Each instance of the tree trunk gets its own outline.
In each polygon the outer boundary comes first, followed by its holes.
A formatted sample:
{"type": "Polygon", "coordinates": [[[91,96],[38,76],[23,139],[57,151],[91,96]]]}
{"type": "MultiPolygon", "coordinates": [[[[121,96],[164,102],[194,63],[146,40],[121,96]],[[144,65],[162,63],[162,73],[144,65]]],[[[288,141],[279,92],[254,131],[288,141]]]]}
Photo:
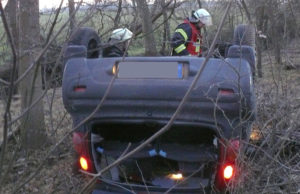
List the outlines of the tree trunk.
{"type": "MultiPolygon", "coordinates": [[[[168,18],[167,11],[164,11],[163,14],[163,21],[165,21],[164,23],[163,40],[162,47],[160,53],[163,55],[168,55],[168,53],[166,53],[166,49],[168,44],[170,40],[170,28],[169,21],[167,20],[168,18]]],[[[162,10],[164,8],[166,4],[165,5],[165,0],[161,0],[161,6],[162,10]]]]}
{"type": "Polygon", "coordinates": [[[269,3],[268,2],[269,8],[268,6],[269,11],[268,15],[270,16],[270,24],[272,29],[271,30],[271,37],[272,43],[274,50],[275,60],[277,64],[281,65],[282,63],[281,54],[281,50],[283,42],[282,36],[280,33],[282,26],[280,26],[279,22],[276,18],[278,17],[279,10],[279,6],[277,1],[268,1],[269,3]]]}
{"type": "Polygon", "coordinates": [[[143,32],[145,36],[145,55],[148,56],[155,56],[157,55],[157,51],[155,41],[154,36],[151,19],[149,8],[148,8],[146,0],[136,0],[138,12],[139,14],[142,22],[142,26],[143,32]]]}
{"type": "MultiPolygon", "coordinates": [[[[39,36],[40,38],[39,17],[39,0],[20,0],[20,34],[23,34],[20,37],[20,59],[19,72],[21,76],[26,70],[33,62],[36,54],[40,49],[40,43],[39,36]]],[[[25,150],[30,149],[37,149],[41,147],[45,142],[46,138],[44,116],[43,102],[40,101],[28,111],[21,120],[21,125],[22,145],[25,150]]],[[[26,110],[42,93],[42,89],[41,74],[36,72],[40,72],[40,68],[37,68],[37,64],[35,64],[35,68],[33,68],[21,82],[19,87],[21,96],[21,108],[22,112],[26,110]]]]}
{"type": "MultiPolygon", "coordinates": [[[[153,4],[152,5],[152,9],[151,7],[150,14],[151,16],[155,15],[155,14],[158,9],[160,1],[159,3],[158,0],[155,0],[153,4]]],[[[162,1],[164,0],[159,0],[162,1]]]]}
{"type": "Polygon", "coordinates": [[[73,12],[74,14],[75,9],[75,5],[74,0],[68,0],[69,13],[70,21],[70,33],[71,35],[76,25],[76,23],[75,16],[72,16],[73,12]]]}
{"type": "Polygon", "coordinates": [[[251,15],[248,9],[248,7],[244,0],[241,0],[241,3],[244,10],[246,14],[248,20],[250,24],[254,23],[252,21],[251,15]]]}
{"type": "MultiPolygon", "coordinates": [[[[262,40],[259,36],[259,33],[257,33],[256,39],[257,45],[256,43],[257,59],[257,67],[258,77],[260,77],[261,78],[263,74],[262,71],[262,40]]],[[[256,21],[257,31],[263,33],[264,14],[265,6],[264,2],[260,2],[263,4],[257,8],[256,15],[256,21]]]]}

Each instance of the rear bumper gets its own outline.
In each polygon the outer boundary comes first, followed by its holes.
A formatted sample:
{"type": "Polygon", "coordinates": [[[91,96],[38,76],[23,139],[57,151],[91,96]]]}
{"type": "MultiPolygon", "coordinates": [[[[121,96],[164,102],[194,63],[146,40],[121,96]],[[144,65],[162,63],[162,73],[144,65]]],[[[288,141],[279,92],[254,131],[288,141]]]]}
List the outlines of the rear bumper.
{"type": "MultiPolygon", "coordinates": [[[[152,194],[160,194],[164,193],[170,189],[171,188],[166,188],[151,186],[147,186],[147,189],[146,187],[142,185],[128,184],[108,182],[101,181],[101,183],[97,183],[97,184],[94,188],[92,194],[122,194],[133,193],[146,194],[150,192],[152,194]]],[[[169,193],[170,193],[190,194],[195,193],[199,194],[203,193],[207,193],[209,192],[211,188],[207,186],[205,187],[181,187],[179,184],[178,186],[172,189],[169,193]]]]}

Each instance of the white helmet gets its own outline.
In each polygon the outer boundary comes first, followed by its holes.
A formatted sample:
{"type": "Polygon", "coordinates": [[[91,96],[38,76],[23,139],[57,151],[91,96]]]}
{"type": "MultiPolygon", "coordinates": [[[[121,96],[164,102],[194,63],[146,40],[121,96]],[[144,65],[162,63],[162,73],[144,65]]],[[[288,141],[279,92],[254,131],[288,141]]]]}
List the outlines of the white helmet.
{"type": "Polygon", "coordinates": [[[206,9],[202,9],[202,8],[192,13],[192,16],[188,19],[190,19],[190,22],[195,23],[199,22],[200,21],[204,24],[206,25],[204,26],[211,26],[212,24],[212,19],[210,14],[206,9]]]}
{"type": "Polygon", "coordinates": [[[119,29],[115,29],[112,33],[111,37],[109,38],[117,40],[121,42],[125,41],[131,38],[132,38],[133,33],[128,29],[126,28],[117,28],[119,29]]]}

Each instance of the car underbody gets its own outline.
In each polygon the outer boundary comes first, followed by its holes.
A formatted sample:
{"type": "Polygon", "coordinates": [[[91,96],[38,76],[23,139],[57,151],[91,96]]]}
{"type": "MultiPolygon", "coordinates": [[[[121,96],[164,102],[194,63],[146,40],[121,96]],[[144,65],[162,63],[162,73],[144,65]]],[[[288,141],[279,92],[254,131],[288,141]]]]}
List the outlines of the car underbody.
{"type": "MultiPolygon", "coordinates": [[[[76,45],[69,45],[65,52],[66,62],[63,79],[63,98],[65,107],[71,115],[76,129],[73,134],[73,143],[78,156],[80,169],[93,173],[98,173],[113,163],[142,145],[141,149],[127,157],[121,162],[102,173],[94,193],[208,193],[212,191],[225,191],[235,180],[240,172],[236,161],[242,148],[242,142],[248,141],[252,124],[256,116],[255,98],[253,82],[253,67],[255,63],[255,55],[252,47],[245,45],[230,45],[226,58],[211,58],[207,63],[203,72],[181,110],[168,130],[151,141],[146,140],[157,135],[161,129],[165,127],[176,111],[180,103],[204,62],[204,58],[196,57],[137,57],[115,58],[101,58],[89,57],[87,50],[88,46],[76,45]]],[[[85,42],[90,42],[88,38],[84,37],[85,42]]]]}

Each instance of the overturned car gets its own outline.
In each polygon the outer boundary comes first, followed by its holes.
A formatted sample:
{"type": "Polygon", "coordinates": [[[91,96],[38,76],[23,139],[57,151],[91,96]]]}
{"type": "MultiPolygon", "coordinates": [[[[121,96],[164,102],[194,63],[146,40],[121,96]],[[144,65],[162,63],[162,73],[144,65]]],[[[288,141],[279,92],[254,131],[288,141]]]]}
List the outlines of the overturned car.
{"type": "MultiPolygon", "coordinates": [[[[247,35],[244,24],[236,28],[235,42],[241,43],[230,45],[226,52],[226,58],[210,58],[202,74],[184,106],[169,130],[144,147],[139,151],[104,173],[99,179],[99,183],[94,192],[105,193],[166,193],[203,193],[213,191],[225,191],[228,185],[233,185],[241,172],[237,164],[237,158],[243,143],[249,140],[252,123],[255,119],[255,98],[253,82],[253,69],[255,62],[254,48],[242,39],[254,41],[252,36],[247,35]],[[238,35],[243,32],[243,36],[238,35]]],[[[140,145],[166,125],[176,110],[198,71],[202,67],[204,58],[198,57],[137,57],[115,58],[99,58],[97,53],[92,53],[94,48],[88,45],[89,41],[95,45],[94,35],[89,37],[85,37],[87,45],[77,44],[70,44],[66,51],[67,60],[63,77],[63,99],[65,107],[72,116],[73,124],[76,129],[73,134],[73,141],[78,157],[78,162],[82,170],[96,173],[140,145]]],[[[80,33],[86,35],[92,33],[91,29],[79,29],[90,33],[80,33]]]]}

